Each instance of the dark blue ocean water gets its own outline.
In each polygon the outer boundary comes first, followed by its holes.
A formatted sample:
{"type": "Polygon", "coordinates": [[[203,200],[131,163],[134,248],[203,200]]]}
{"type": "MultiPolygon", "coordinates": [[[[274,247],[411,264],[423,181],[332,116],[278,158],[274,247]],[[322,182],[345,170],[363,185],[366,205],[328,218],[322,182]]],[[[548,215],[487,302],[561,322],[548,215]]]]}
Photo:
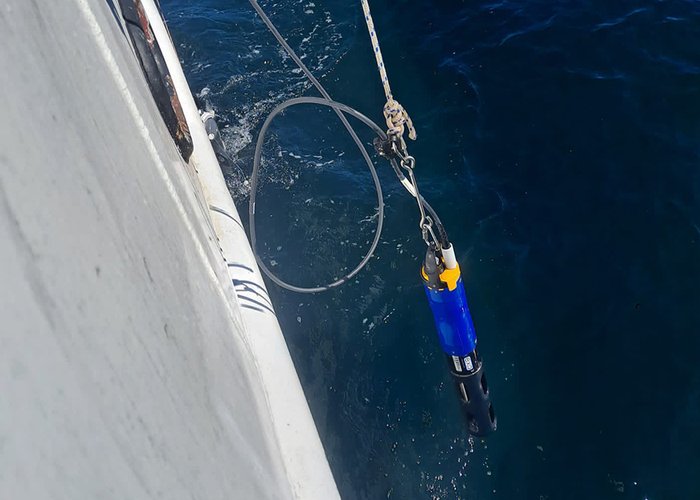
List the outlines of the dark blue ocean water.
{"type": "MultiPolygon", "coordinates": [[[[394,91],[415,121],[420,140],[410,145],[423,192],[441,214],[458,251],[499,420],[499,431],[485,441],[468,439],[459,405],[441,353],[417,271],[424,247],[418,236],[416,207],[380,161],[387,205],[385,233],[375,258],[357,280],[337,291],[309,297],[269,287],[342,495],[347,498],[587,499],[700,499],[700,95],[700,2],[572,1],[438,2],[373,0],[372,7],[394,91]]],[[[259,207],[261,250],[276,272],[294,283],[311,285],[332,279],[359,259],[373,233],[376,204],[367,169],[337,120],[327,110],[295,109],[277,121],[268,144],[259,207]]],[[[284,98],[313,93],[244,0],[162,0],[162,6],[194,92],[221,115],[224,139],[236,159],[225,166],[227,180],[242,214],[247,212],[247,184],[255,135],[267,112],[284,98]]],[[[262,4],[333,96],[380,121],[383,97],[358,2],[335,0],[281,0],[262,4]]]]}

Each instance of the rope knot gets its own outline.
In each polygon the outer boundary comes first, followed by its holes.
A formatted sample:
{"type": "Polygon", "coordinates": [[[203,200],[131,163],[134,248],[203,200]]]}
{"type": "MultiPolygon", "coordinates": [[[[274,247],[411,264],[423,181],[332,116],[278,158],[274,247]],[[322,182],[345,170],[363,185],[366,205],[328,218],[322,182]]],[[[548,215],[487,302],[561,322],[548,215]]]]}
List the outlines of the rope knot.
{"type": "Polygon", "coordinates": [[[402,105],[397,101],[390,97],[387,101],[383,109],[383,112],[386,122],[388,128],[387,133],[388,136],[393,136],[402,137],[406,128],[408,128],[408,135],[411,140],[415,140],[417,136],[412,120],[402,105]]]}

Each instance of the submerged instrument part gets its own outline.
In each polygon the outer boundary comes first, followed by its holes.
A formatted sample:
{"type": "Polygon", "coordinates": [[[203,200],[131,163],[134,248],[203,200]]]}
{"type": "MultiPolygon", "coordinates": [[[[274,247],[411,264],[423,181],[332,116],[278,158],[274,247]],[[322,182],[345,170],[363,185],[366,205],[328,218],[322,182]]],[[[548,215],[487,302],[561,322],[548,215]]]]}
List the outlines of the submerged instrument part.
{"type": "Polygon", "coordinates": [[[429,303],[432,310],[441,346],[447,357],[451,373],[455,380],[467,418],[469,432],[476,436],[484,436],[496,430],[497,423],[487,384],[482,362],[477,352],[477,339],[467,300],[459,266],[454,257],[454,250],[451,245],[447,250],[439,253],[432,247],[427,250],[421,273],[429,303]]]}

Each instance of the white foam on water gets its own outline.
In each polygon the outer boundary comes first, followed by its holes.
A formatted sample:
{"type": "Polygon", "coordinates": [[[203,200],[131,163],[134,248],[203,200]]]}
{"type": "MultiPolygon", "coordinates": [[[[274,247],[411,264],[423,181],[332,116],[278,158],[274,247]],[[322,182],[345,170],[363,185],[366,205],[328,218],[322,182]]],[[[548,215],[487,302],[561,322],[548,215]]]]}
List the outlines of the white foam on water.
{"type": "MultiPolygon", "coordinates": [[[[285,100],[302,95],[311,87],[308,81],[268,32],[264,25],[251,13],[248,21],[246,4],[246,15],[242,16],[236,11],[236,19],[242,17],[246,20],[235,25],[241,29],[224,38],[218,43],[229,45],[232,57],[228,65],[235,70],[224,82],[209,81],[197,95],[209,103],[214,111],[225,119],[227,124],[221,131],[222,140],[235,163],[225,173],[227,183],[235,201],[240,202],[249,195],[248,174],[252,166],[252,147],[257,130],[269,112],[277,105],[285,100]]],[[[342,6],[343,12],[332,13],[318,8],[316,4],[307,0],[278,2],[267,7],[268,14],[281,32],[313,73],[321,80],[348,51],[348,41],[354,34],[357,27],[337,19],[355,19],[353,13],[357,6],[342,6]]],[[[261,182],[285,183],[294,184],[295,175],[283,157],[279,156],[273,168],[268,168],[261,177],[261,182]]],[[[194,72],[203,72],[209,61],[197,60],[199,53],[191,48],[195,60],[189,63],[194,72]]],[[[319,167],[332,163],[332,158],[309,165],[319,167]]],[[[274,139],[266,147],[272,145],[275,150],[274,139]]]]}

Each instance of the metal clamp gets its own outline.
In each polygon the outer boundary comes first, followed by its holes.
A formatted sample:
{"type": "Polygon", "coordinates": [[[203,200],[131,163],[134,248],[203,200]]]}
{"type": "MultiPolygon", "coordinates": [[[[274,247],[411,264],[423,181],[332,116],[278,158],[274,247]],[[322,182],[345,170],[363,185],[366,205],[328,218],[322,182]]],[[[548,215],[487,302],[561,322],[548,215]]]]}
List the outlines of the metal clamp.
{"type": "Polygon", "coordinates": [[[423,221],[421,225],[421,230],[423,239],[427,246],[435,250],[440,250],[441,248],[440,242],[435,233],[433,227],[433,222],[430,216],[425,216],[423,221]]]}

